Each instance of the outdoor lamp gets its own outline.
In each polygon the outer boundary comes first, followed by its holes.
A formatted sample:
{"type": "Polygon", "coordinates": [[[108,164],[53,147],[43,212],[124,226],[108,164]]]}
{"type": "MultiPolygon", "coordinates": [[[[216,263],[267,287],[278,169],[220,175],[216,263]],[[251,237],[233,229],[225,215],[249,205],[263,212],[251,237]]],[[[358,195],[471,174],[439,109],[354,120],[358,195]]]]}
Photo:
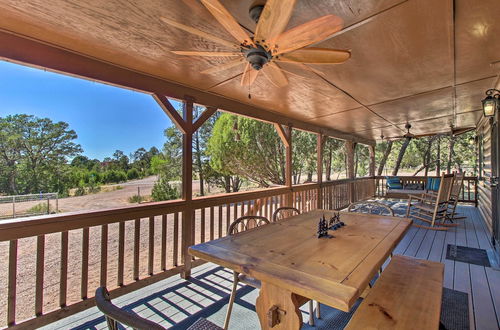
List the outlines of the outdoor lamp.
{"type": "Polygon", "coordinates": [[[500,106],[500,91],[496,89],[490,89],[486,91],[486,95],[488,96],[482,100],[482,104],[483,112],[485,117],[492,117],[494,116],[496,111],[500,106]]]}

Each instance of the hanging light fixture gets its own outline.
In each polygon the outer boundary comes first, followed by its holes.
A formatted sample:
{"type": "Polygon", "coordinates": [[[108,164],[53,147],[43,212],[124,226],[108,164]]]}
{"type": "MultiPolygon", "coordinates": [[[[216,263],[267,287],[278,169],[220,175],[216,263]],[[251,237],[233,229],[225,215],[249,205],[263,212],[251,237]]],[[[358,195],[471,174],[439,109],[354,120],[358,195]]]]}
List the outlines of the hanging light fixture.
{"type": "Polygon", "coordinates": [[[482,104],[483,112],[485,117],[493,117],[500,106],[500,91],[496,89],[490,89],[486,91],[486,96],[487,97],[482,100],[482,104]]]}

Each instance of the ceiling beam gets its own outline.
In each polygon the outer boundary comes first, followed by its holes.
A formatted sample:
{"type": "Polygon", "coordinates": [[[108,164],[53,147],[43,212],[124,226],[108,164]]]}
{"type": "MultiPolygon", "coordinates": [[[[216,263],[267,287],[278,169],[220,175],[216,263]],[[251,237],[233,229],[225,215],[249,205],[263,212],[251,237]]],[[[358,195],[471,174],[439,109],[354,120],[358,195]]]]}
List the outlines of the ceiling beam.
{"type": "Polygon", "coordinates": [[[214,93],[203,91],[174,82],[119,66],[64,49],[42,42],[25,37],[0,29],[0,58],[6,60],[61,73],[97,81],[108,84],[151,94],[163,95],[173,98],[184,99],[188,96],[193,98],[195,102],[206,106],[268,122],[292,126],[297,129],[319,133],[340,139],[353,141],[371,145],[375,144],[374,140],[343,132],[330,128],[316,125],[288,117],[276,112],[236,101],[214,93]]]}

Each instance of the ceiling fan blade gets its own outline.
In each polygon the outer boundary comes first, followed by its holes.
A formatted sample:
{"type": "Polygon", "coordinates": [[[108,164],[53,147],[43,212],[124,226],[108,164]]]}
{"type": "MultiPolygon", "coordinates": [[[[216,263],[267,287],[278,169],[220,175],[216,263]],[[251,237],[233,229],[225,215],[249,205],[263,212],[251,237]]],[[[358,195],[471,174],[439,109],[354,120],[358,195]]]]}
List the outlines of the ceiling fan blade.
{"type": "Polygon", "coordinates": [[[185,25],[164,17],[159,18],[165,23],[172,26],[195,35],[197,35],[203,38],[220,44],[226,46],[230,48],[239,48],[239,46],[233,43],[212,35],[205,32],[197,29],[190,26],[185,25]]]}
{"type": "Polygon", "coordinates": [[[350,58],[351,54],[349,51],[343,50],[338,50],[322,48],[304,48],[283,55],[279,57],[281,61],[301,62],[311,64],[335,64],[344,62],[350,58]]]}
{"type": "Polygon", "coordinates": [[[281,54],[293,51],[321,41],[342,29],[343,23],[342,19],[340,17],[333,15],[326,15],[293,28],[284,32],[274,39],[270,41],[271,47],[273,51],[273,55],[281,54]]]}
{"type": "Polygon", "coordinates": [[[283,72],[277,64],[272,62],[269,62],[262,70],[263,73],[266,78],[273,84],[278,87],[283,87],[287,85],[288,84],[288,80],[283,72]]]}
{"type": "Polygon", "coordinates": [[[254,45],[254,44],[248,33],[243,29],[229,11],[217,0],[200,0],[203,4],[211,13],[220,24],[241,44],[247,44],[254,45]]]}
{"type": "Polygon", "coordinates": [[[262,12],[256,28],[254,39],[256,41],[262,42],[262,41],[275,39],[277,37],[284,31],[290,19],[296,2],[296,0],[268,0],[262,12]]]}
{"type": "Polygon", "coordinates": [[[202,71],[199,73],[206,74],[211,74],[227,70],[228,69],[235,67],[243,63],[243,59],[242,58],[240,59],[236,59],[228,62],[221,65],[218,65],[214,67],[202,71]]]}
{"type": "Polygon", "coordinates": [[[256,79],[259,72],[259,70],[256,70],[251,67],[249,63],[248,62],[243,73],[241,81],[241,85],[244,86],[248,86],[252,85],[255,80],[256,79]]]}
{"type": "Polygon", "coordinates": [[[242,56],[242,52],[220,52],[200,51],[170,51],[173,53],[179,55],[192,56],[213,57],[227,57],[242,56]]]}
{"type": "MultiPolygon", "coordinates": [[[[320,76],[325,77],[326,75],[325,73],[317,69],[311,67],[301,62],[283,61],[281,61],[281,56],[274,61],[280,62],[289,63],[300,66],[304,70],[312,72],[320,76]]],[[[287,72],[287,71],[282,69],[283,71],[287,72]]]]}

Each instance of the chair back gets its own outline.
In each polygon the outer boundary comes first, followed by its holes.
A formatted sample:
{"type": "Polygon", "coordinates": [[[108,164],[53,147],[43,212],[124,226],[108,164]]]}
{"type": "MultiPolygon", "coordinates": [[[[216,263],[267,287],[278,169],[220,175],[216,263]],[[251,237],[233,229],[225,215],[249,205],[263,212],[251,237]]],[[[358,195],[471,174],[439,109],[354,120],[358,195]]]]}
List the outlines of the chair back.
{"type": "Polygon", "coordinates": [[[458,173],[454,173],[455,177],[454,178],[453,183],[451,188],[450,199],[454,201],[458,201],[462,187],[463,181],[465,176],[465,172],[460,172],[458,173]]]}
{"type": "Polygon", "coordinates": [[[362,201],[351,203],[348,207],[347,212],[353,212],[369,214],[385,215],[394,216],[394,211],[388,206],[379,202],[371,201],[362,201]]]}
{"type": "Polygon", "coordinates": [[[277,209],[276,209],[272,217],[272,222],[276,222],[292,216],[300,214],[300,212],[297,208],[291,207],[281,207],[277,209]]]}
{"type": "Polygon", "coordinates": [[[135,329],[147,329],[156,330],[165,329],[165,328],[149,320],[143,318],[131,312],[121,309],[113,304],[110,299],[109,293],[106,287],[98,287],[95,293],[95,300],[98,308],[105,316],[109,330],[118,330],[118,324],[122,324],[135,329]]]}
{"type": "Polygon", "coordinates": [[[436,202],[439,204],[444,203],[449,201],[452,188],[454,180],[454,175],[452,174],[445,174],[443,173],[441,177],[439,189],[437,193],[437,195],[436,202]]]}
{"type": "Polygon", "coordinates": [[[267,224],[271,223],[266,217],[253,215],[247,215],[249,216],[244,216],[237,219],[229,226],[228,231],[228,235],[233,235],[237,233],[241,232],[267,224]]]}

